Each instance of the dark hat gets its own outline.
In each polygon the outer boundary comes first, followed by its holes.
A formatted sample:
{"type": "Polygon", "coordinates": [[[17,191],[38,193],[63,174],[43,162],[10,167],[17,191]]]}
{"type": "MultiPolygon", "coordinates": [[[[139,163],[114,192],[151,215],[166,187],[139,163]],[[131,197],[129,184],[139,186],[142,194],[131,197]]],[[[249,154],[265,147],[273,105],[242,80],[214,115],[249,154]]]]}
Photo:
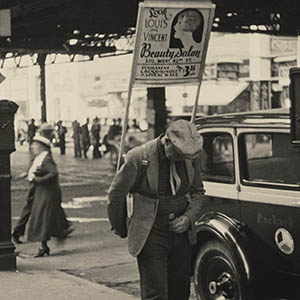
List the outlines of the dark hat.
{"type": "Polygon", "coordinates": [[[186,158],[190,158],[194,157],[198,153],[199,153],[202,148],[203,144],[203,140],[202,136],[198,132],[196,126],[192,123],[183,119],[179,119],[170,123],[169,127],[167,129],[166,134],[170,141],[175,146],[179,153],[186,157],[186,158]]]}
{"type": "Polygon", "coordinates": [[[39,135],[36,135],[34,136],[32,141],[34,142],[38,142],[49,148],[51,147],[51,144],[49,139],[43,136],[39,135]]]}

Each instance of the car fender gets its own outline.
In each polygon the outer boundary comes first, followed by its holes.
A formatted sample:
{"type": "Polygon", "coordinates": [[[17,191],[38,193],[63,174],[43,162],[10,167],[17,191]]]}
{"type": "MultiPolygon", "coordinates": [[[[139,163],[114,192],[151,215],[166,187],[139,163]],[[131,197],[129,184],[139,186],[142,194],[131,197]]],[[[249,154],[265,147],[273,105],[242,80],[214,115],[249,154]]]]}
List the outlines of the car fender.
{"type": "Polygon", "coordinates": [[[243,278],[242,279],[248,282],[252,282],[252,273],[253,275],[250,253],[247,252],[247,250],[250,245],[247,235],[243,229],[243,225],[237,221],[223,214],[214,212],[209,212],[204,215],[197,221],[195,223],[197,234],[197,243],[198,247],[202,245],[206,241],[212,238],[215,238],[220,240],[226,244],[231,253],[236,260],[240,267],[243,272],[242,273],[243,278]]]}

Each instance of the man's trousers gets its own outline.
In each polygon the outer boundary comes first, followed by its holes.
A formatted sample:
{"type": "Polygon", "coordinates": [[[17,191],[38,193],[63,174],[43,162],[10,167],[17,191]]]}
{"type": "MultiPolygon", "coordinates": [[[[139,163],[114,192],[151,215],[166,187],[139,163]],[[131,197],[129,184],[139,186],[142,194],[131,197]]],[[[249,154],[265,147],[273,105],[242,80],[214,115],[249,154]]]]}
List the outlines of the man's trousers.
{"type": "Polygon", "coordinates": [[[192,249],[189,243],[187,232],[179,234],[172,232],[168,230],[168,215],[157,217],[147,241],[143,249],[137,258],[138,266],[140,275],[141,295],[142,300],[188,300],[190,295],[191,258],[192,249]]]}

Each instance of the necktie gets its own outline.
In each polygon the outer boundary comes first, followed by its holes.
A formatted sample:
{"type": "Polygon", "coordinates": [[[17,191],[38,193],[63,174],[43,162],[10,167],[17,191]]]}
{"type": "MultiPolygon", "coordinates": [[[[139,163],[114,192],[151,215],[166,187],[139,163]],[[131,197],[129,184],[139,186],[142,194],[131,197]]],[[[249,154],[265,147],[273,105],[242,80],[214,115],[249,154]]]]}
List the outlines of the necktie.
{"type": "Polygon", "coordinates": [[[181,184],[181,180],[176,170],[176,166],[174,162],[172,160],[170,163],[170,183],[173,196],[174,195],[176,194],[179,189],[181,184]]]}

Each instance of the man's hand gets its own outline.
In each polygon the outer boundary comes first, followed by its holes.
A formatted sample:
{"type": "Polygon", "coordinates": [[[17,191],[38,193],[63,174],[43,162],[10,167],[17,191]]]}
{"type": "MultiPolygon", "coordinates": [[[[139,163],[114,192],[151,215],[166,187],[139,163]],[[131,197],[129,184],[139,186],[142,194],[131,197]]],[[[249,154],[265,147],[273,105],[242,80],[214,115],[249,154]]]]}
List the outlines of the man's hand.
{"type": "Polygon", "coordinates": [[[171,221],[169,221],[169,230],[178,233],[182,233],[187,231],[190,225],[190,218],[187,216],[184,215],[179,217],[171,221]]]}

